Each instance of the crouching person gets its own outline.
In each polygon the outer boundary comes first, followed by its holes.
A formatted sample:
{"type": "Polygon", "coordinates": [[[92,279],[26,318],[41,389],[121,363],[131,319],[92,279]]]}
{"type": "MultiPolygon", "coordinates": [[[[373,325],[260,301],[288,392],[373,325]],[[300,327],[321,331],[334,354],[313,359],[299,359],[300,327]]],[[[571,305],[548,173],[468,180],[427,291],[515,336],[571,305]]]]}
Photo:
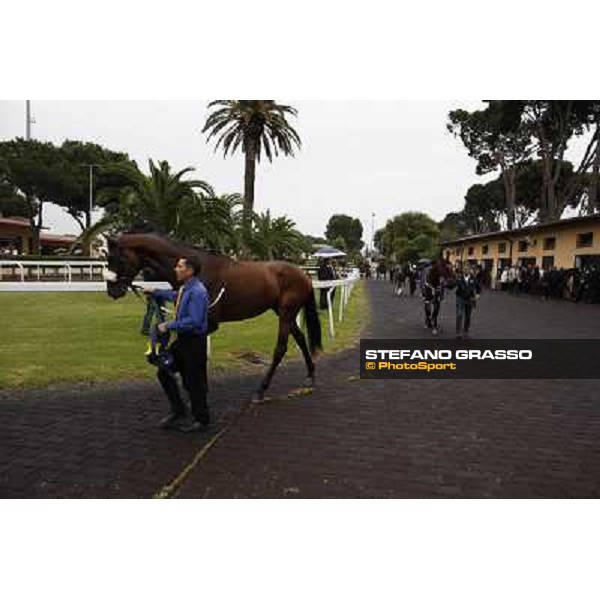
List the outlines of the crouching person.
{"type": "Polygon", "coordinates": [[[199,266],[190,257],[180,257],[175,267],[176,278],[181,285],[178,291],[166,290],[148,290],[157,300],[170,300],[175,302],[175,312],[173,320],[161,323],[157,327],[160,333],[172,332],[176,338],[168,348],[173,357],[170,366],[159,366],[157,376],[170,404],[171,412],[159,424],[164,428],[175,428],[185,432],[192,432],[204,429],[209,423],[209,413],[207,403],[207,329],[208,295],[205,287],[197,277],[199,266]],[[188,391],[191,408],[191,419],[188,418],[186,408],[180,394],[179,387],[175,373],[180,372],[184,388],[188,391]]]}
{"type": "Polygon", "coordinates": [[[457,339],[468,336],[471,323],[471,316],[473,308],[475,307],[481,293],[481,288],[480,283],[470,267],[466,267],[464,270],[462,269],[457,273],[455,290],[456,300],[456,335],[457,339]]]}

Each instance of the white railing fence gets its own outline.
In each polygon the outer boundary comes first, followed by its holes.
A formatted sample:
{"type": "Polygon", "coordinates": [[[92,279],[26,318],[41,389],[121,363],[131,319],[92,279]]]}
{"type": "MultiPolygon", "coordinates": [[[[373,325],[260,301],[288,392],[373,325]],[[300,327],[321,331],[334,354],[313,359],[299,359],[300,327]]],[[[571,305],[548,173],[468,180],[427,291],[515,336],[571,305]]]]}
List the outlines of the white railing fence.
{"type": "Polygon", "coordinates": [[[102,261],[60,261],[62,260],[34,261],[0,260],[0,282],[5,278],[7,269],[11,271],[11,275],[18,268],[20,281],[25,282],[29,280],[34,272],[33,278],[38,281],[47,276],[46,270],[50,269],[54,271],[54,275],[60,277],[65,281],[69,282],[73,281],[73,275],[78,274],[81,280],[86,279],[93,282],[95,275],[98,281],[102,281],[102,274],[103,270],[106,266],[106,262],[102,261]]]}
{"type": "MultiPolygon", "coordinates": [[[[333,308],[333,297],[335,290],[340,289],[340,297],[338,307],[338,321],[342,323],[344,315],[344,310],[350,298],[354,286],[359,279],[353,274],[346,279],[333,280],[327,281],[313,281],[313,286],[316,290],[323,289],[328,289],[326,296],[327,298],[328,324],[329,334],[330,338],[335,337],[335,323],[333,308]]],[[[301,320],[301,312],[296,319],[300,326],[301,320]]]]}
{"type": "MultiPolygon", "coordinates": [[[[101,261],[21,261],[1,260],[0,265],[0,292],[106,292],[106,282],[102,279],[94,281],[94,275],[101,276],[108,263],[101,261]],[[60,276],[62,270],[62,281],[41,281],[40,269],[43,273],[43,267],[55,268],[60,276]],[[19,281],[2,281],[3,268],[19,268],[19,281]],[[73,279],[73,271],[78,269],[83,280],[83,271],[86,270],[87,281],[73,279]],[[27,279],[35,268],[36,272],[34,281],[27,279]]],[[[343,322],[344,312],[352,293],[354,285],[361,279],[357,268],[349,271],[348,278],[328,281],[313,281],[314,290],[328,289],[326,296],[327,300],[328,330],[330,339],[335,337],[335,324],[333,298],[335,290],[339,289],[338,322],[343,322]]],[[[135,281],[136,285],[143,289],[152,288],[171,289],[170,283],[165,282],[153,282],[135,281]]],[[[302,323],[302,311],[297,315],[297,322],[300,327],[302,323]]]]}

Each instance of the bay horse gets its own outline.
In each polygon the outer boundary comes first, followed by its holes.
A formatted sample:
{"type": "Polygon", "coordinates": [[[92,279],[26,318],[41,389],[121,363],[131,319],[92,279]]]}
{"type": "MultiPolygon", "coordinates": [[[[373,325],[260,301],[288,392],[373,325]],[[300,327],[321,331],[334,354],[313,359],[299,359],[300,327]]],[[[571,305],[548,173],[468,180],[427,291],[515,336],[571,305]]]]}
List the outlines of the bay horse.
{"type": "Polygon", "coordinates": [[[421,291],[424,304],[425,318],[425,326],[432,330],[433,335],[438,333],[438,318],[445,287],[451,287],[454,280],[454,273],[451,265],[448,259],[440,256],[434,260],[430,266],[424,268],[421,274],[421,291]]]}
{"type": "Polygon", "coordinates": [[[139,233],[123,233],[108,240],[108,265],[107,292],[110,297],[117,299],[125,295],[128,289],[134,289],[133,280],[141,270],[148,267],[154,270],[158,280],[169,282],[174,290],[180,286],[175,278],[174,267],[179,257],[193,257],[200,266],[198,276],[208,291],[210,306],[208,316],[208,334],[215,332],[220,322],[239,321],[255,317],[272,309],[279,317],[278,335],[271,364],[253,396],[253,402],[262,400],[277,368],[287,350],[288,339],[291,334],[301,351],[307,368],[307,375],[304,386],[314,387],[315,375],[314,355],[322,348],[321,327],[311,279],[299,267],[284,261],[259,261],[237,260],[207,251],[197,246],[179,243],[159,234],[139,233]],[[308,341],[295,320],[302,307],[304,311],[308,341]]]}

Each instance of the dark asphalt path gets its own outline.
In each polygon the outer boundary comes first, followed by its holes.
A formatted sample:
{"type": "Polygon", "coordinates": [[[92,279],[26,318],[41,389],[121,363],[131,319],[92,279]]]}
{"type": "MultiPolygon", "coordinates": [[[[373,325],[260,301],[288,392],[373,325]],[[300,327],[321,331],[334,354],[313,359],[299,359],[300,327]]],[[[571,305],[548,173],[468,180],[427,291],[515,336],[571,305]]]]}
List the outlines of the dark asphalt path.
{"type": "MultiPolygon", "coordinates": [[[[287,364],[277,373],[268,403],[247,407],[246,399],[262,372],[219,379],[212,384],[211,403],[216,422],[211,432],[192,437],[155,429],[166,405],[156,385],[144,383],[0,392],[0,497],[150,497],[180,476],[171,496],[189,497],[600,497],[600,399],[598,380],[577,381],[501,380],[473,381],[359,380],[357,349],[319,361],[317,389],[310,395],[295,394],[304,374],[301,364],[287,364]],[[202,454],[201,450],[219,431],[224,433],[202,454]]],[[[533,338],[600,337],[600,307],[489,293],[483,295],[474,319],[473,337],[533,338]]],[[[387,282],[372,281],[367,283],[374,316],[363,335],[375,337],[421,337],[431,334],[422,328],[421,305],[417,298],[396,298],[387,282]]],[[[451,335],[454,316],[451,296],[443,305],[444,336],[451,335]]]]}

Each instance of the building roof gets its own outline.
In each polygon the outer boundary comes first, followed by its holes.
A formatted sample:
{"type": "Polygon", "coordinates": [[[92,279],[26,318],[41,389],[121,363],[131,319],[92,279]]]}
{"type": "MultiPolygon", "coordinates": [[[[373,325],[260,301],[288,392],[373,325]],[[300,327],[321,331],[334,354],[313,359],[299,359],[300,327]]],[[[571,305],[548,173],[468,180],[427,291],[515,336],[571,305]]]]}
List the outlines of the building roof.
{"type": "Polygon", "coordinates": [[[0,217],[0,226],[4,225],[17,227],[24,228],[29,228],[29,222],[27,218],[23,217],[12,217],[8,218],[0,217]]]}
{"type": "MultiPolygon", "coordinates": [[[[54,245],[71,244],[78,238],[74,235],[69,235],[53,234],[42,231],[40,234],[40,241],[46,244],[54,245]]],[[[9,227],[26,230],[29,230],[30,227],[28,219],[23,217],[8,217],[10,218],[0,217],[0,227],[4,226],[9,227]]]]}
{"type": "Polygon", "coordinates": [[[58,245],[65,244],[72,244],[78,237],[74,235],[60,235],[54,234],[42,233],[40,237],[40,241],[45,244],[54,244],[58,245]]]}
{"type": "Polygon", "coordinates": [[[468,242],[493,238],[516,238],[533,232],[560,227],[568,226],[574,224],[600,221],[600,213],[593,213],[595,214],[552,221],[510,230],[505,230],[494,232],[489,232],[471,235],[440,242],[440,246],[448,246],[468,242]]]}

